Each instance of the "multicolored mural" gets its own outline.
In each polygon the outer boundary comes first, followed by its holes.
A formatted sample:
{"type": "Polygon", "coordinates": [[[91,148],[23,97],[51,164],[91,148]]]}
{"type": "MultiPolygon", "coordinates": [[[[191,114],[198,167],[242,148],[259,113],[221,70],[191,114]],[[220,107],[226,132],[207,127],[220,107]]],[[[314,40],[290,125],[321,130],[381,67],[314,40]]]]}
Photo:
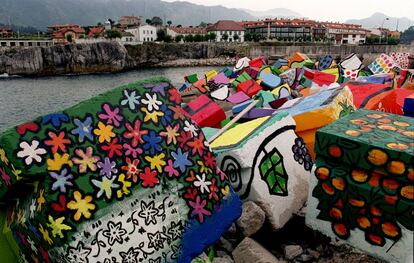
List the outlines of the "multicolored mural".
{"type": "Polygon", "coordinates": [[[317,131],[315,151],[317,155],[314,176],[311,181],[312,191],[309,201],[319,212],[315,218],[307,218],[308,223],[317,225],[319,220],[330,222],[332,232],[338,237],[345,240],[350,240],[353,235],[362,236],[355,232],[362,232],[368,245],[352,243],[360,248],[371,249],[370,253],[374,253],[387,260],[405,262],[403,259],[412,257],[412,240],[414,225],[414,119],[408,117],[375,111],[359,110],[317,131]],[[379,250],[376,247],[387,247],[379,250]]]}
{"type": "Polygon", "coordinates": [[[9,204],[7,210],[7,228],[20,248],[21,258],[28,261],[59,262],[188,262],[216,240],[241,213],[240,200],[233,192],[226,176],[216,168],[216,160],[200,128],[189,118],[184,115],[180,107],[181,97],[175,88],[170,85],[166,79],[154,79],[124,86],[93,98],[61,112],[50,114],[5,132],[0,138],[0,164],[1,178],[0,191],[2,200],[18,200],[9,204]],[[30,190],[19,191],[24,182],[31,184],[30,190]]]}

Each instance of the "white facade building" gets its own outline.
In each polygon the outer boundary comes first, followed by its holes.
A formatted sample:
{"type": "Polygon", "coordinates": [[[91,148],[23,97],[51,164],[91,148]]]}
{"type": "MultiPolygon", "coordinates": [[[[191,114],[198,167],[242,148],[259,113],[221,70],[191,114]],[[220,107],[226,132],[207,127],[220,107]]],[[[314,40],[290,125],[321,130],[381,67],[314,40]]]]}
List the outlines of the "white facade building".
{"type": "Polygon", "coordinates": [[[134,42],[149,42],[156,41],[157,37],[157,28],[153,26],[149,25],[144,25],[135,28],[127,29],[124,31],[132,34],[134,38],[134,42]]]}
{"type": "Polygon", "coordinates": [[[327,30],[328,38],[333,40],[335,44],[364,44],[366,41],[366,37],[369,30],[364,29],[361,25],[348,24],[336,23],[325,23],[327,30]]]}
{"type": "Polygon", "coordinates": [[[236,22],[231,20],[221,20],[212,25],[207,28],[207,32],[210,33],[215,33],[216,35],[216,41],[219,42],[244,42],[244,38],[245,30],[243,26],[236,22]],[[222,36],[227,35],[227,40],[222,36]]]}

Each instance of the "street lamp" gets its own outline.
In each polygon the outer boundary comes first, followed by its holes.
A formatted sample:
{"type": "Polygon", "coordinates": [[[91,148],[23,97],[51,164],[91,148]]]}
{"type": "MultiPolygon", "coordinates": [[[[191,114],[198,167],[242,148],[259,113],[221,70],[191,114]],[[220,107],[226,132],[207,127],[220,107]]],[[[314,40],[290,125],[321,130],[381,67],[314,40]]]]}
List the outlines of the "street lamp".
{"type": "Polygon", "coordinates": [[[385,21],[390,19],[387,17],[383,19],[380,30],[380,37],[379,42],[381,45],[382,35],[382,31],[384,24],[385,21]]]}

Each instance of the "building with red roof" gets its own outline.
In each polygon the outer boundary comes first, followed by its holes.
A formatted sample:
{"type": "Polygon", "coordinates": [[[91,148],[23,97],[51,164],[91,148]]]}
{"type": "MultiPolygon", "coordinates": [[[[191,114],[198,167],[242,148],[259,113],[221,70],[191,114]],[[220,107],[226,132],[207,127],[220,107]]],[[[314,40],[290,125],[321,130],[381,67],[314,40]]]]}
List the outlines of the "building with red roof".
{"type": "Polygon", "coordinates": [[[259,34],[262,39],[272,39],[296,41],[300,40],[307,41],[323,40],[324,41],[329,40],[336,44],[360,44],[365,43],[365,41],[368,30],[363,29],[361,25],[327,22],[323,22],[306,19],[262,19],[264,20],[252,21],[243,21],[239,23],[245,28],[247,32],[252,33],[259,34]]]}
{"type": "Polygon", "coordinates": [[[186,36],[187,35],[206,35],[207,33],[207,29],[203,27],[168,27],[167,30],[170,36],[174,37],[178,35],[186,36]]]}
{"type": "Polygon", "coordinates": [[[244,39],[245,29],[240,23],[230,20],[221,20],[207,27],[207,33],[212,33],[216,34],[216,41],[219,42],[244,42],[244,39]]]}
{"type": "Polygon", "coordinates": [[[8,27],[0,27],[0,38],[12,38],[13,36],[13,31],[8,27]]]}
{"type": "Polygon", "coordinates": [[[47,27],[49,33],[53,33],[59,30],[66,28],[80,28],[81,26],[77,24],[54,24],[47,27]]]}
{"type": "Polygon", "coordinates": [[[105,32],[105,28],[102,26],[100,27],[89,27],[88,38],[94,38],[103,37],[105,32]]]}
{"type": "Polygon", "coordinates": [[[65,27],[61,29],[54,32],[53,32],[52,36],[53,40],[53,43],[58,44],[66,44],[72,42],[76,42],[76,40],[81,38],[85,38],[85,30],[81,27],[65,27]]]}

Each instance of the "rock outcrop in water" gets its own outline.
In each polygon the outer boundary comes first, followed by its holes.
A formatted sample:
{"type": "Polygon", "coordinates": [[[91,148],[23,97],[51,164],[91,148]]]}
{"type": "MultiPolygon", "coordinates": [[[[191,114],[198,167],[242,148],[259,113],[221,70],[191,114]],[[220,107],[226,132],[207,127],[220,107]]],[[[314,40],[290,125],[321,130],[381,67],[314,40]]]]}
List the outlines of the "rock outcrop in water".
{"type": "Polygon", "coordinates": [[[81,44],[61,46],[45,47],[37,47],[21,49],[12,49],[6,50],[0,53],[0,72],[12,75],[45,75],[68,74],[76,74],[102,72],[115,72],[124,70],[133,65],[131,60],[125,47],[115,42],[112,43],[106,42],[91,44],[81,44]]]}
{"type": "MultiPolygon", "coordinates": [[[[0,51],[0,73],[6,73],[10,75],[38,75],[36,76],[67,74],[108,73],[122,71],[135,68],[162,65],[167,62],[169,66],[177,66],[182,59],[203,59],[220,58],[217,64],[227,64],[223,57],[234,57],[237,52],[235,48],[227,47],[223,45],[213,45],[205,43],[191,44],[167,44],[147,43],[142,45],[130,46],[124,46],[115,41],[113,42],[104,42],[89,44],[78,44],[48,47],[18,48],[0,51]],[[177,61],[176,65],[173,62],[177,61]]],[[[205,62],[211,64],[210,60],[205,62]]]]}

